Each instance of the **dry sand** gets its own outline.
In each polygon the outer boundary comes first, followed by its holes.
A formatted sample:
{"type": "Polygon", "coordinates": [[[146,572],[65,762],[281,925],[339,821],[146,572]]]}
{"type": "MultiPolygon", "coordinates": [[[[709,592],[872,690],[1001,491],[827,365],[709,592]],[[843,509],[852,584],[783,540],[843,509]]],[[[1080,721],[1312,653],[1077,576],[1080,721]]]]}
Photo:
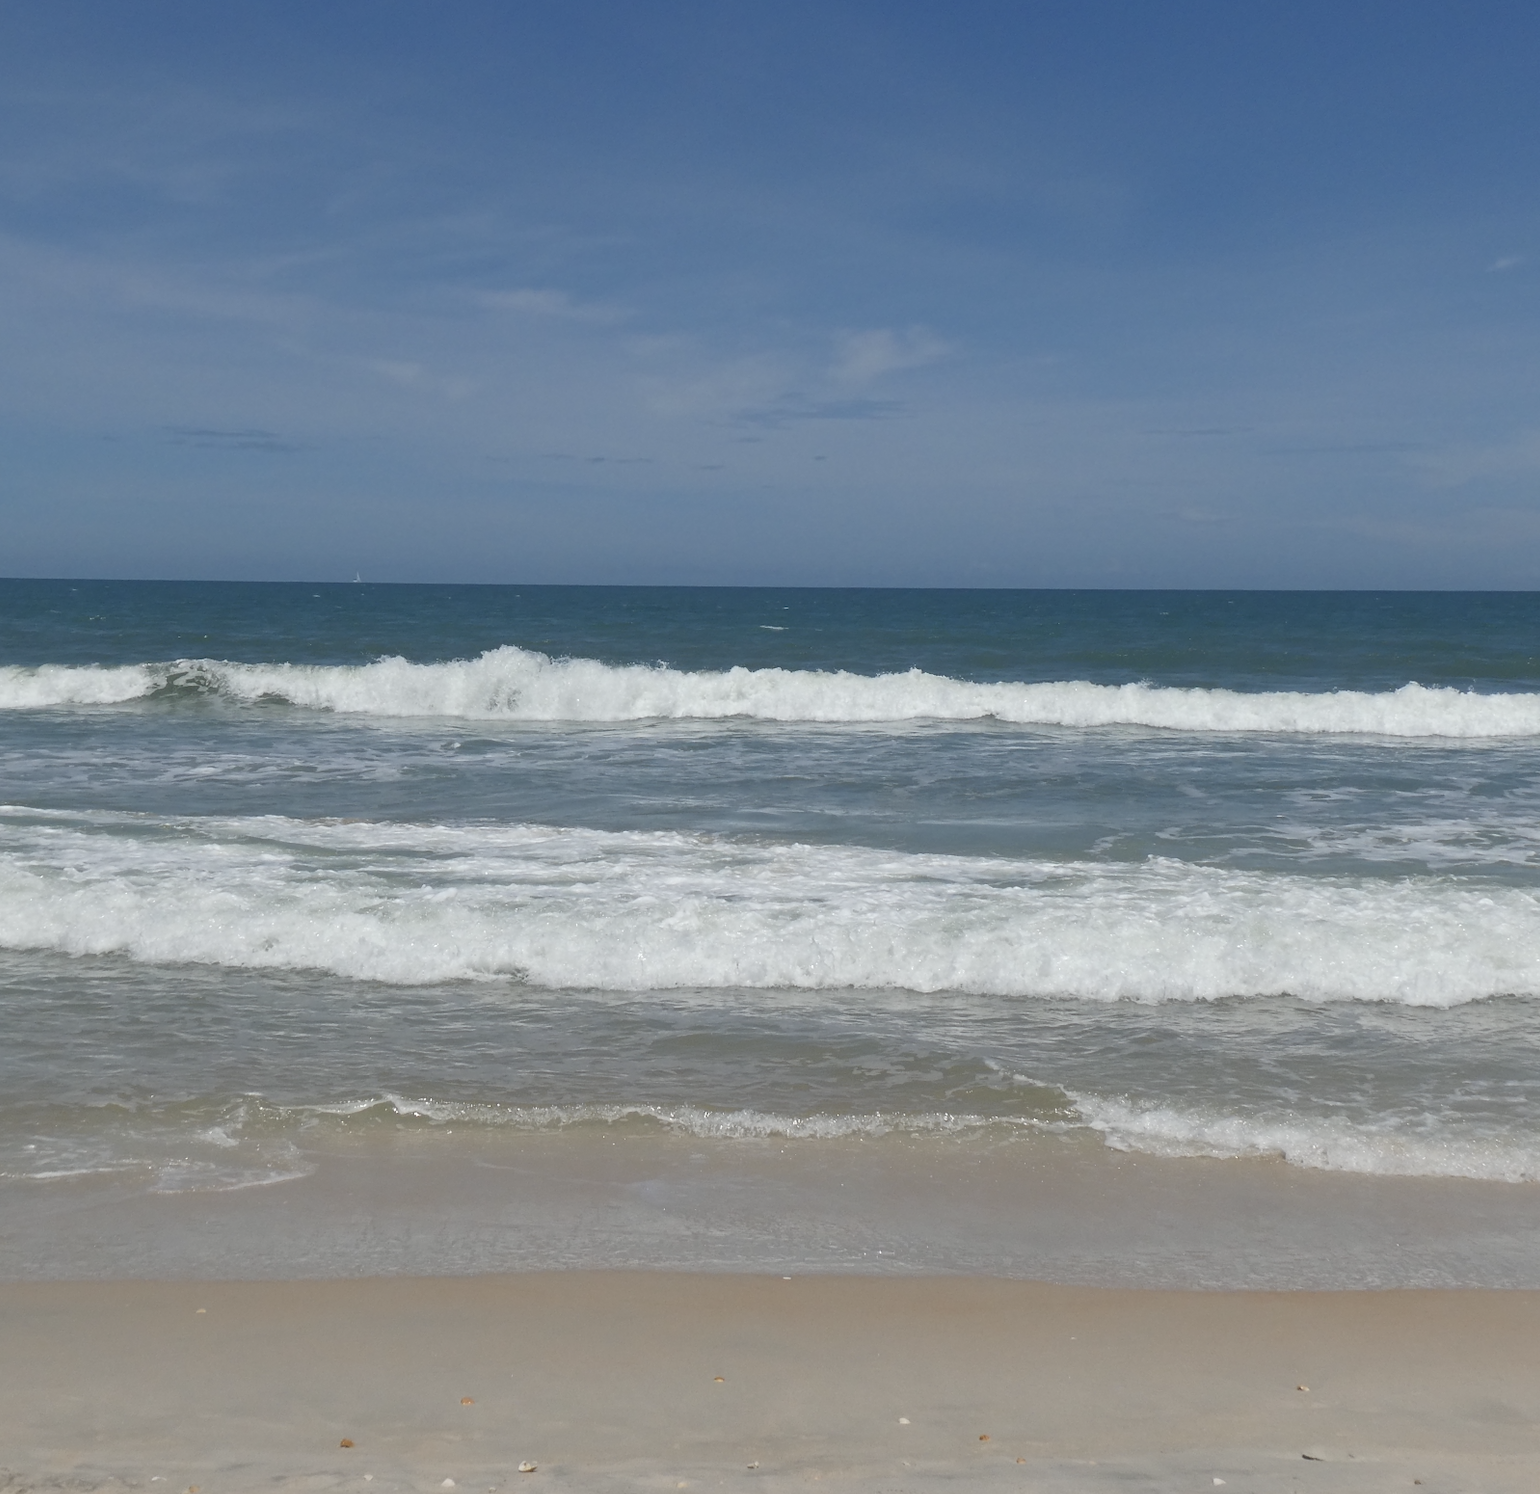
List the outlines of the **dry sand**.
{"type": "Polygon", "coordinates": [[[897,1491],[939,1488],[1194,1490],[1232,1494],[1349,1490],[1540,1490],[1540,1292],[1199,1293],[1089,1288],[970,1278],[779,1277],[567,1271],[499,1277],[247,1283],[16,1283],[0,1288],[0,1489],[139,1488],[173,1494],[289,1489],[486,1491],[846,1488],[897,1491]]]}

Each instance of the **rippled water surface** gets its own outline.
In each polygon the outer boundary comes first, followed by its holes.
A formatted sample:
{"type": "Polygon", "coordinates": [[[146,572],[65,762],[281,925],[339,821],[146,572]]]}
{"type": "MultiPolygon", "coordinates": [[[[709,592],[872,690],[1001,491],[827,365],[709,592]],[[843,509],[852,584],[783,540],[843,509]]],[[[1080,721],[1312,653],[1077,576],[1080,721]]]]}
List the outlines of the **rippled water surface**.
{"type": "Polygon", "coordinates": [[[1536,1060],[1540,1029],[1540,605],[1532,596],[708,591],[657,589],[344,587],[0,582],[0,1177],[42,1196],[97,1180],[137,1195],[289,1186],[313,1173],[317,1151],[387,1134],[673,1137],[726,1149],[775,1141],[808,1149],[937,1137],[977,1153],[1063,1147],[1370,1177],[1465,1178],[1527,1191],[1540,1177],[1536,1060]]]}

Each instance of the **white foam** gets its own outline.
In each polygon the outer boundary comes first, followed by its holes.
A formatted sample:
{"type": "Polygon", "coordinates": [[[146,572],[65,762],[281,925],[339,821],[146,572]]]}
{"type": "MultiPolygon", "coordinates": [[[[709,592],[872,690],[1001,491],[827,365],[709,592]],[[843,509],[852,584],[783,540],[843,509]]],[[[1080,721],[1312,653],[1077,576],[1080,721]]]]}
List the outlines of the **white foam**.
{"type": "Polygon", "coordinates": [[[692,1104],[588,1103],[535,1105],[414,1098],[387,1093],[340,1103],[276,1103],[255,1095],[160,1106],[111,1105],[78,1109],[67,1123],[56,1111],[47,1133],[23,1145],[0,1146],[0,1180],[47,1183],[107,1177],[135,1181],[152,1193],[229,1192],[276,1185],[310,1176],[317,1170],[317,1127],[330,1123],[345,1130],[357,1120],[372,1135],[382,1118],[395,1117],[448,1132],[471,1129],[541,1133],[651,1131],[699,1141],[729,1142],[763,1140],[811,1142],[901,1137],[938,1139],[1044,1128],[1029,1120],[950,1112],[778,1113],[744,1108],[727,1110],[692,1104]]]}
{"type": "Polygon", "coordinates": [[[189,660],[116,668],[50,666],[0,669],[0,710],[120,703],[163,691],[212,693],[245,703],[271,701],[328,712],[402,718],[439,717],[482,720],[600,722],[751,719],[787,723],[866,723],[993,720],[1020,725],[1083,728],[1122,726],[1225,733],[1367,734],[1405,738],[1507,738],[1540,735],[1540,693],[1481,694],[1412,683],[1390,692],[1246,692],[1133,684],[1111,686],[1079,681],[1040,683],[976,683],[918,671],[872,676],[836,671],[735,668],[718,672],[690,672],[659,666],[615,666],[588,659],[555,659],[509,645],[471,659],[421,665],[395,656],[357,667],[189,660]]]}
{"type": "Polygon", "coordinates": [[[1017,1118],[946,1112],[883,1112],[792,1115],[748,1109],[724,1110],[686,1104],[629,1103],[550,1105],[498,1105],[386,1096],[342,1104],[292,1107],[306,1115],[331,1115],[345,1118],[386,1109],[398,1116],[425,1120],[437,1125],[467,1124],[536,1131],[600,1128],[640,1124],[703,1140],[777,1139],[811,1141],[896,1135],[919,1136],[962,1135],[994,1127],[1038,1129],[1036,1122],[1017,1118]]]}
{"type": "Polygon", "coordinates": [[[1235,870],[1157,859],[1128,864],[970,858],[661,833],[618,833],[525,826],[446,826],[302,821],[277,817],[215,819],[7,810],[0,815],[0,948],[127,956],[144,962],[319,970],[350,978],[400,983],[513,978],[544,986],[633,991],[678,988],[896,989],[1153,1001],[1275,996],[1447,1006],[1503,994],[1540,996],[1540,891],[1443,877],[1323,877],[1235,870]]]}
{"type": "Polygon", "coordinates": [[[46,665],[37,667],[0,666],[0,709],[26,710],[75,705],[119,704],[146,696],[162,686],[165,677],[155,666],[138,664],[116,667],[46,665]]]}
{"type": "Polygon", "coordinates": [[[1088,1128],[1114,1150],[1171,1158],[1272,1159],[1308,1169],[1380,1176],[1452,1178],[1511,1183],[1540,1182],[1540,1137],[1501,1135],[1468,1123],[1390,1118],[1357,1123],[1338,1117],[1248,1115],[1068,1092],[1064,1114],[1038,1117],[943,1111],[792,1114],[746,1108],[631,1102],[530,1105],[414,1098],[389,1093],[338,1103],[276,1104],[248,1096],[225,1108],[218,1138],[177,1114],[143,1117],[123,1135],[113,1128],[69,1141],[55,1137],[44,1155],[0,1169],[0,1178],[45,1182],[137,1174],[151,1192],[224,1192],[274,1185],[311,1176],[318,1163],[295,1144],[303,1136],[315,1148],[317,1124],[364,1122],[372,1131],[382,1114],[449,1132],[462,1128],[536,1133],[653,1131],[700,1142],[776,1141],[809,1144],[897,1139],[999,1143],[1013,1139],[1066,1137],[1088,1128]],[[211,1145],[216,1155],[197,1155],[211,1145]]]}
{"type": "Polygon", "coordinates": [[[42,1130],[6,1128],[0,1144],[0,1179],[45,1183],[95,1178],[110,1178],[141,1182],[152,1193],[227,1192],[275,1185],[309,1176],[317,1165],[302,1153],[294,1136],[282,1134],[281,1112],[252,1095],[208,1106],[208,1102],[132,1103],[54,1107],[42,1130]]]}
{"type": "Polygon", "coordinates": [[[1526,1142],[1455,1127],[1442,1129],[1393,1123],[1357,1124],[1334,1118],[1248,1116],[1070,1094],[1085,1124],[1097,1131],[1111,1148],[1168,1157],[1277,1158],[1296,1166],[1331,1171],[1392,1176],[1450,1177],[1515,1183],[1540,1181],[1540,1141],[1526,1142]]]}
{"type": "Polygon", "coordinates": [[[1386,865],[1416,864],[1430,869],[1503,866],[1528,867],[1540,865],[1540,821],[1531,808],[1511,794],[1504,797],[1498,810],[1484,810],[1479,800],[1466,806],[1470,813],[1438,819],[1420,818],[1394,823],[1350,823],[1339,825],[1275,824],[1259,848],[1266,851],[1282,850],[1301,861],[1350,858],[1359,862],[1386,865]]]}
{"type": "Polygon", "coordinates": [[[192,1193],[224,1193],[277,1185],[311,1176],[316,1170],[316,1163],[305,1161],[289,1167],[256,1167],[240,1168],[199,1161],[180,1160],[160,1164],[151,1192],[165,1194],[192,1193]]]}
{"type": "Polygon", "coordinates": [[[1483,1133],[1468,1126],[1396,1123],[1393,1119],[1365,1125],[1328,1117],[1260,1118],[1216,1111],[1206,1112],[1071,1092],[1065,1094],[1071,1108],[1061,1119],[946,1112],[884,1112],[790,1115],[744,1109],[728,1111],[689,1105],[591,1104],[532,1106],[481,1104],[388,1096],[341,1105],[296,1107],[296,1113],[347,1117],[381,1110],[439,1125],[477,1125],[543,1132],[643,1124],[699,1140],[777,1139],[807,1142],[888,1137],[969,1138],[992,1132],[1002,1137],[1069,1134],[1082,1125],[1098,1133],[1109,1148],[1169,1157],[1272,1158],[1310,1169],[1390,1176],[1450,1177],[1514,1183],[1540,1181],[1540,1137],[1523,1140],[1483,1133]]]}

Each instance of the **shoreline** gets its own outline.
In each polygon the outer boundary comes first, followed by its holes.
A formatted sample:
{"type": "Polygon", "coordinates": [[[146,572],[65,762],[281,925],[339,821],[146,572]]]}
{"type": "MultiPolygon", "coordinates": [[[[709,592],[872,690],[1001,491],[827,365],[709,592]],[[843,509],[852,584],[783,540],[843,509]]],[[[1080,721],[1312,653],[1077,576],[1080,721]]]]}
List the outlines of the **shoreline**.
{"type": "Polygon", "coordinates": [[[561,1271],[498,1276],[225,1282],[117,1281],[0,1282],[0,1488],[145,1491],[352,1490],[506,1489],[849,1488],[1193,1489],[1346,1491],[1391,1488],[1525,1490],[1540,1486],[1540,1292],[1497,1289],[1241,1292],[1067,1286],[987,1277],[774,1276],[671,1272],[561,1271]]]}
{"type": "Polygon", "coordinates": [[[1162,1158],[1114,1150],[1084,1138],[1035,1137],[984,1145],[947,1138],[713,1139],[646,1132],[531,1133],[488,1127],[388,1128],[379,1135],[314,1140],[276,1164],[305,1166],[304,1175],[259,1186],[160,1192],[136,1175],[51,1180],[0,1179],[0,1280],[179,1280],[482,1276],[573,1269],[987,1277],[1115,1287],[1277,1290],[1485,1287],[1540,1290],[1540,1187],[1459,1179],[1367,1176],[1299,1168],[1275,1159],[1162,1158]]]}

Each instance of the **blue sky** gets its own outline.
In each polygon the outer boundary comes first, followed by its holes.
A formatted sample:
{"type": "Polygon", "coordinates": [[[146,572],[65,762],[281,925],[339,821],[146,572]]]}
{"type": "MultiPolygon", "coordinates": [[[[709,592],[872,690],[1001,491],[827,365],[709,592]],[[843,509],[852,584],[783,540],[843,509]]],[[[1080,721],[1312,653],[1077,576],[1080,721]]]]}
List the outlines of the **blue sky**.
{"type": "Polygon", "coordinates": [[[0,0],[0,574],[409,580],[951,585],[1536,587],[1540,567],[1540,11],[1525,5],[1213,0],[689,3],[580,0],[265,0],[260,4],[0,0]]]}

